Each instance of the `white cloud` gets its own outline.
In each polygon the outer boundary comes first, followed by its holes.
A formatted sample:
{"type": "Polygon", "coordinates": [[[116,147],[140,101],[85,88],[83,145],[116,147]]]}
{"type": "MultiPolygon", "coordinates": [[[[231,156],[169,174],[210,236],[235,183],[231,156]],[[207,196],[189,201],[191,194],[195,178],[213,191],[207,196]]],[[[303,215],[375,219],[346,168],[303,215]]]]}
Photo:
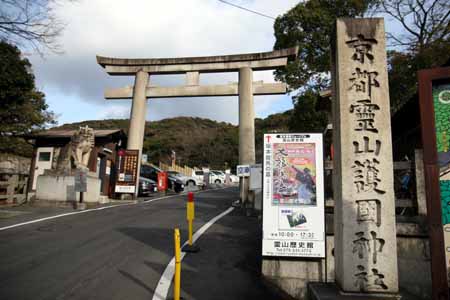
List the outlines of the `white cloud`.
{"type": "Polygon", "coordinates": [[[131,107],[125,103],[122,105],[117,104],[109,105],[105,108],[106,109],[100,111],[98,114],[98,118],[101,119],[120,119],[129,118],[130,112],[131,107]]]}
{"type": "MultiPolygon", "coordinates": [[[[131,1],[82,0],[57,6],[57,15],[68,24],[61,39],[66,54],[60,56],[49,54],[44,61],[36,56],[31,57],[39,86],[48,94],[57,90],[59,94],[77,98],[81,101],[103,107],[105,111],[98,116],[122,116],[125,112],[126,102],[120,106],[107,104],[103,97],[103,92],[106,87],[120,87],[134,83],[132,77],[111,77],[96,63],[95,55],[119,57],[166,57],[201,56],[266,51],[271,51],[274,42],[273,33],[273,20],[258,16],[217,1],[207,0],[169,0],[161,1],[139,0],[131,1]]],[[[233,99],[203,99],[150,100],[148,119],[157,119],[179,115],[201,116],[235,123],[237,119],[237,100],[233,99]]],[[[270,15],[276,16],[283,13],[296,4],[296,0],[273,1],[268,0],[236,1],[233,2],[270,15]]],[[[217,83],[237,80],[237,74],[215,74],[203,76],[202,82],[217,83]]],[[[274,81],[271,72],[255,72],[254,80],[274,81]]],[[[151,81],[162,85],[175,82],[181,82],[180,78],[173,80],[166,77],[152,78],[151,81]]],[[[273,97],[268,97],[266,102],[270,102],[273,97]]]]}

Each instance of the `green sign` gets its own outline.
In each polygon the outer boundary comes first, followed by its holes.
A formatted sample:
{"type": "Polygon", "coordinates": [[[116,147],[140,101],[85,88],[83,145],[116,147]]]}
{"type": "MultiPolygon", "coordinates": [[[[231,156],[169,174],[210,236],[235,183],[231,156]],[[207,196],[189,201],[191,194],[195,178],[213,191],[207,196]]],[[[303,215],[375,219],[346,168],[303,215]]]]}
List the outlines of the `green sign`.
{"type": "Polygon", "coordinates": [[[433,84],[433,89],[432,91],[435,114],[435,119],[436,137],[438,157],[438,162],[440,170],[440,177],[439,179],[440,185],[442,215],[442,221],[443,225],[450,224],[450,84],[433,84]]]}

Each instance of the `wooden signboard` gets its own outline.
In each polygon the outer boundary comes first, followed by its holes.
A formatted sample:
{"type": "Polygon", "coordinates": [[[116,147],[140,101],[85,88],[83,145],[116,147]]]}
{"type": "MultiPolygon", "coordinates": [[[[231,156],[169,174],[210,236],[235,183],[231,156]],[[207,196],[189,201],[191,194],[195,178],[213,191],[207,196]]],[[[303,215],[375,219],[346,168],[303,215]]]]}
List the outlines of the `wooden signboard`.
{"type": "Polygon", "coordinates": [[[118,153],[119,157],[117,166],[117,174],[115,190],[116,193],[135,193],[136,189],[137,177],[138,160],[139,156],[139,150],[120,150],[118,153]]]}

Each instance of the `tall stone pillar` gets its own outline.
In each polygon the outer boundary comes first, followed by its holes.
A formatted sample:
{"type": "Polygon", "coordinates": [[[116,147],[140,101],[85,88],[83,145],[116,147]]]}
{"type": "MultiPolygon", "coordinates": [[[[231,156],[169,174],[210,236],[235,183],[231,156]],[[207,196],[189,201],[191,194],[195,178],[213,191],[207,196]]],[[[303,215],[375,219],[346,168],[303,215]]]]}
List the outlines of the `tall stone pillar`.
{"type": "MultiPolygon", "coordinates": [[[[127,149],[139,150],[138,167],[137,174],[137,178],[139,178],[140,172],[140,168],[142,153],[143,142],[145,130],[146,114],[147,109],[146,88],[148,84],[150,74],[141,70],[136,73],[131,112],[130,117],[130,121],[128,135],[127,149]]],[[[138,185],[139,180],[137,180],[136,193],[137,195],[138,185]]]]}
{"type": "Polygon", "coordinates": [[[148,83],[149,77],[148,73],[141,70],[136,73],[132,104],[129,127],[127,149],[138,149],[142,150],[143,139],[144,137],[145,123],[147,102],[146,95],[146,88],[148,83]]]}
{"type": "MultiPolygon", "coordinates": [[[[252,69],[248,67],[244,67],[239,70],[239,164],[255,164],[255,141],[254,118],[253,84],[253,78],[252,69]]],[[[248,200],[249,186],[249,178],[240,178],[240,197],[244,204],[247,204],[248,200]]]]}
{"type": "Polygon", "coordinates": [[[335,205],[335,262],[336,282],[344,292],[352,292],[373,294],[380,293],[398,293],[398,284],[395,209],[389,97],[387,71],[384,23],[382,18],[374,19],[338,19],[333,57],[333,103],[334,127],[333,140],[335,152],[333,180],[335,205]]]}

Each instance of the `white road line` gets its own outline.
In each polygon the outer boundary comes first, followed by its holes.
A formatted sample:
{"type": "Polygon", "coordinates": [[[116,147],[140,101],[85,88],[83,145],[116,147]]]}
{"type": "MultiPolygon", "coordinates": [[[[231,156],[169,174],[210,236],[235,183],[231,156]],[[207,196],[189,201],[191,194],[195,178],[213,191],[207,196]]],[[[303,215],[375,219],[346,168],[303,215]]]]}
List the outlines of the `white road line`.
{"type": "MultiPolygon", "coordinates": [[[[134,203],[124,203],[126,204],[122,204],[107,206],[79,211],[67,213],[62,214],[43,218],[33,220],[21,223],[11,225],[3,227],[0,228],[0,231],[22,226],[30,224],[44,221],[58,218],[73,215],[85,213],[93,211],[103,210],[105,209],[117,207],[131,205],[136,204],[134,203]]],[[[144,203],[150,203],[159,200],[175,197],[180,196],[178,195],[172,195],[170,196],[165,196],[163,197],[146,200],[144,200],[144,203]]],[[[196,192],[199,193],[213,191],[229,188],[230,187],[226,187],[224,188],[202,191],[196,192]]]]}
{"type": "MultiPolygon", "coordinates": [[[[166,300],[169,289],[174,275],[175,265],[175,258],[173,257],[165,269],[156,287],[152,300],[166,300]]],[[[217,221],[228,214],[233,211],[234,207],[230,207],[225,211],[215,217],[202,226],[199,230],[197,230],[193,236],[193,243],[211,226],[217,221]]],[[[185,257],[186,253],[182,251],[181,256],[181,261],[185,257]]],[[[183,246],[187,244],[187,240],[183,245],[183,246]]]]}
{"type": "Polygon", "coordinates": [[[130,205],[134,203],[125,203],[127,204],[112,205],[98,208],[90,209],[62,214],[33,220],[21,223],[10,225],[5,227],[1,227],[0,230],[1,231],[13,228],[30,224],[58,218],[66,216],[74,215],[99,210],[121,206],[130,205]]]}
{"type": "MultiPolygon", "coordinates": [[[[44,221],[58,218],[73,215],[85,213],[95,211],[111,208],[137,204],[135,203],[127,203],[123,204],[120,204],[107,206],[96,208],[79,211],[61,214],[43,218],[33,220],[21,223],[10,225],[5,227],[1,227],[0,230],[1,231],[13,228],[30,224],[44,221]]],[[[177,195],[173,195],[171,196],[167,196],[143,201],[146,203],[164,199],[179,196],[177,195]]]]}

